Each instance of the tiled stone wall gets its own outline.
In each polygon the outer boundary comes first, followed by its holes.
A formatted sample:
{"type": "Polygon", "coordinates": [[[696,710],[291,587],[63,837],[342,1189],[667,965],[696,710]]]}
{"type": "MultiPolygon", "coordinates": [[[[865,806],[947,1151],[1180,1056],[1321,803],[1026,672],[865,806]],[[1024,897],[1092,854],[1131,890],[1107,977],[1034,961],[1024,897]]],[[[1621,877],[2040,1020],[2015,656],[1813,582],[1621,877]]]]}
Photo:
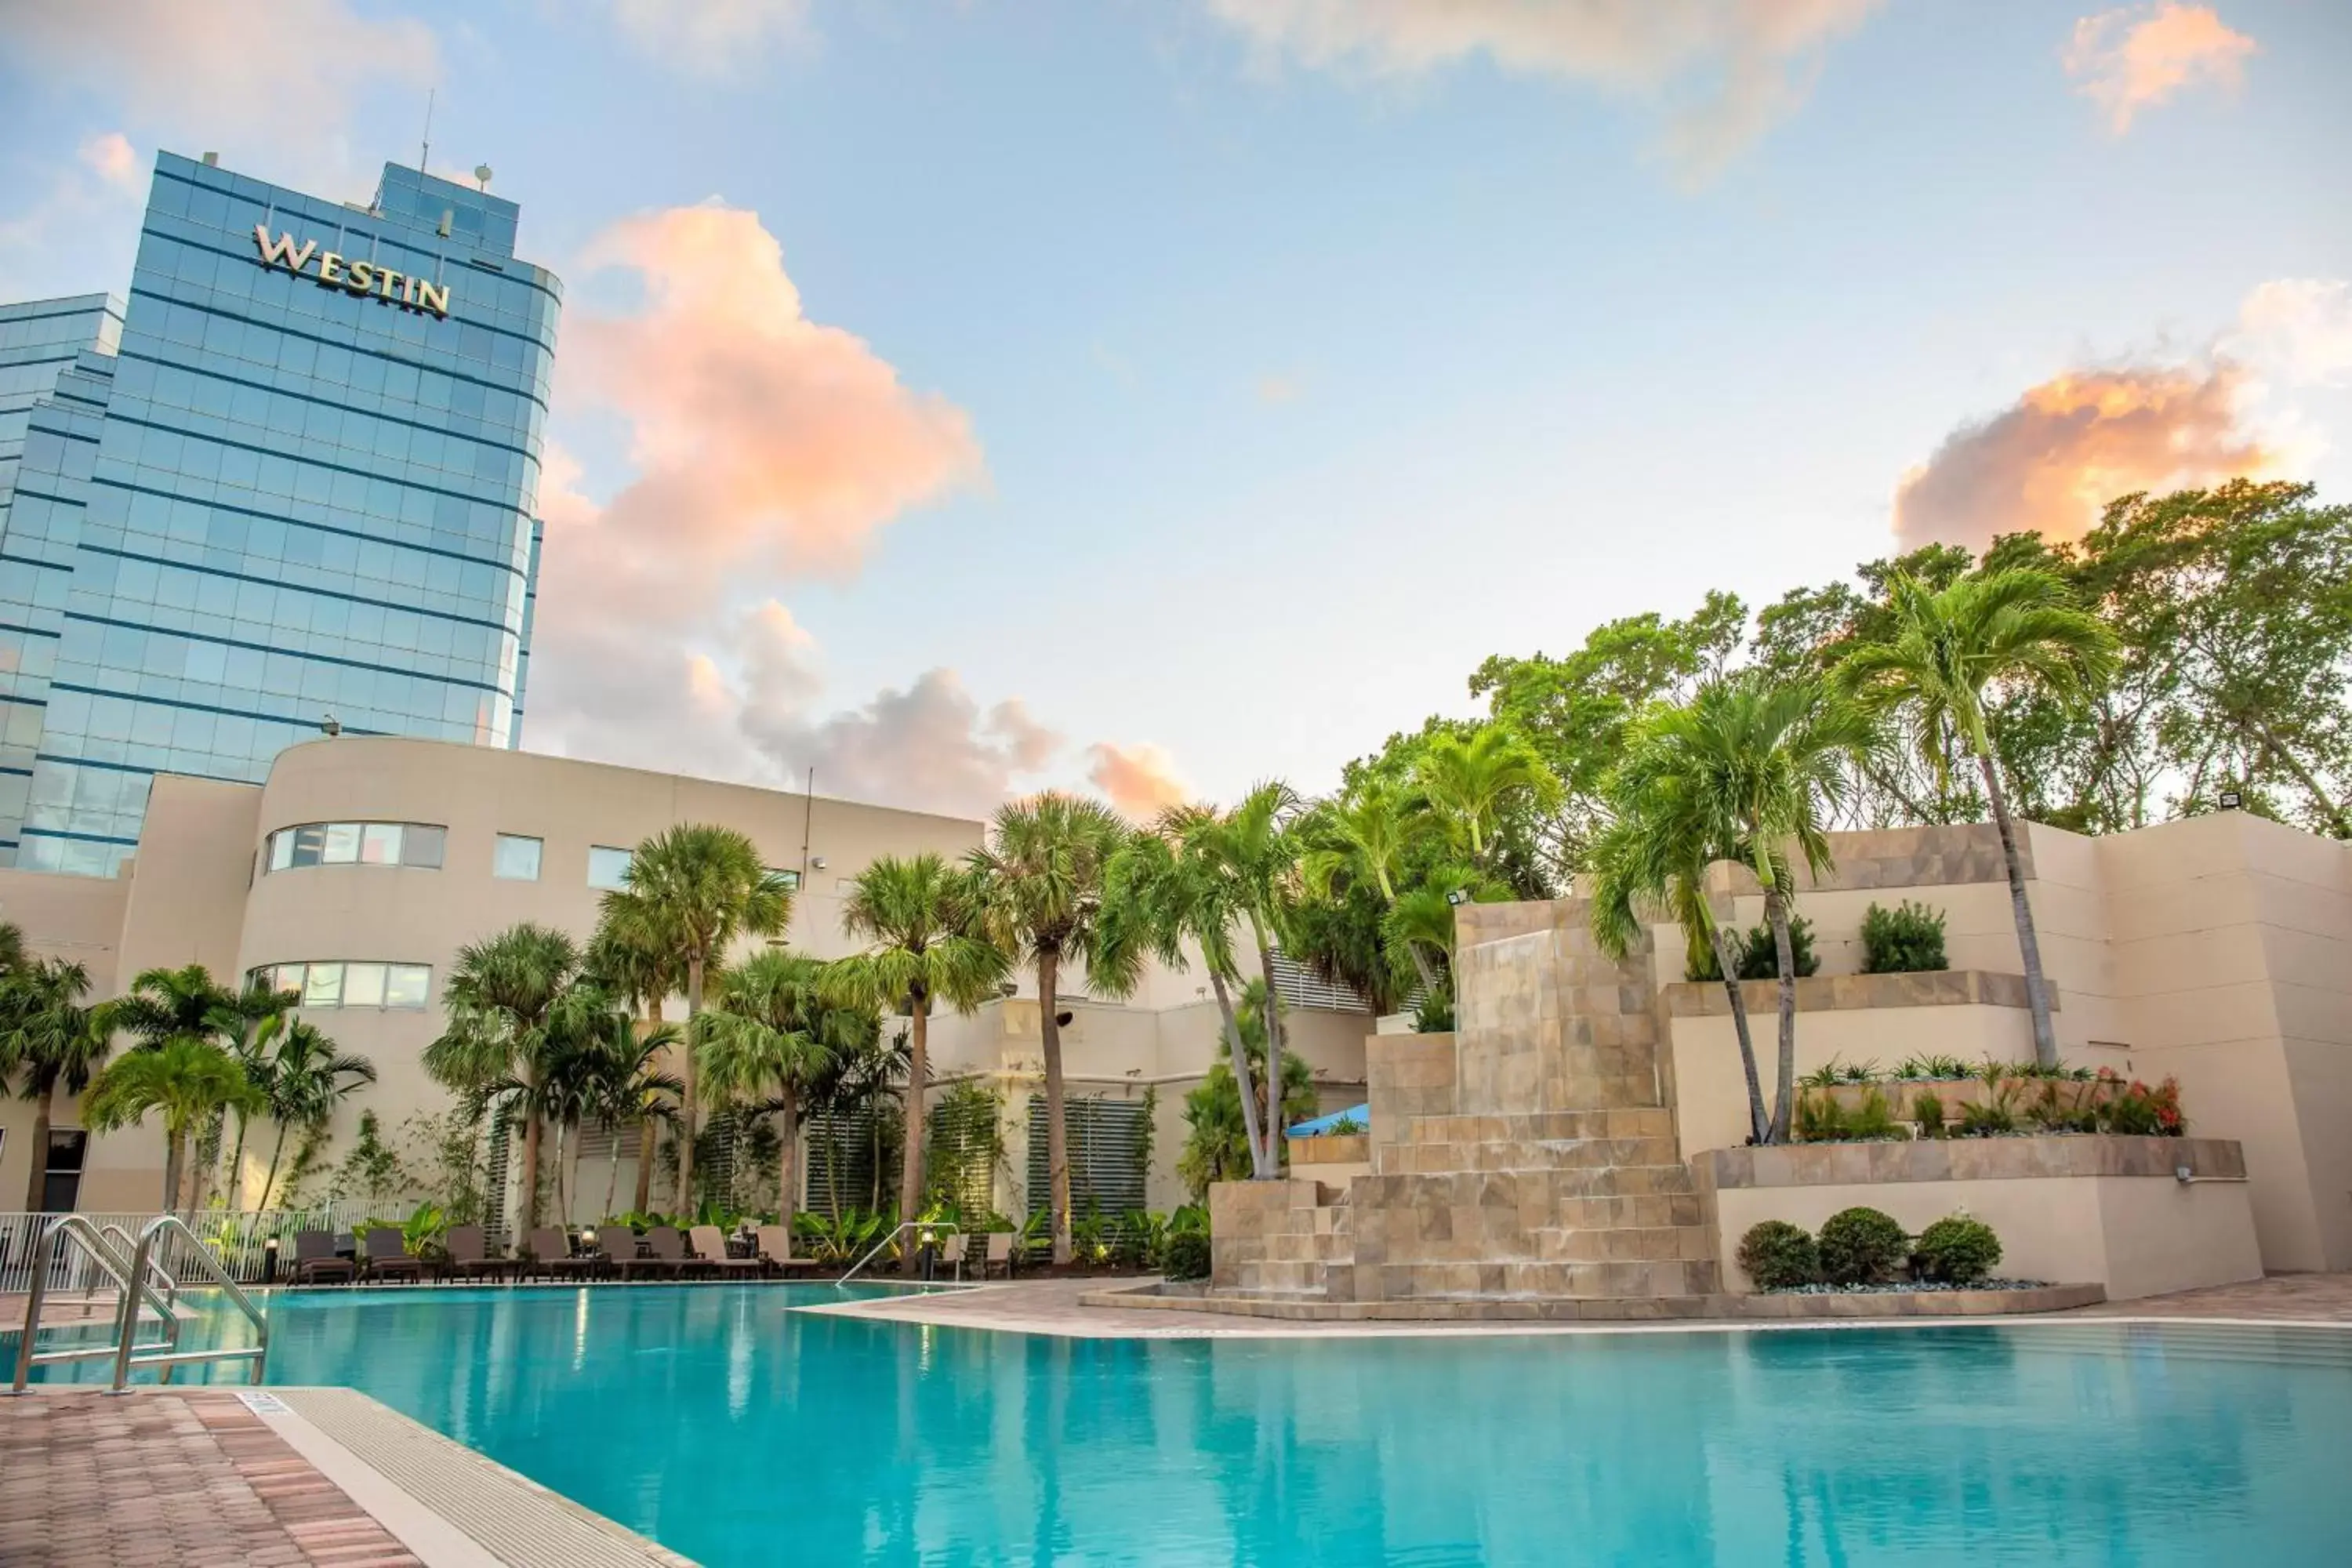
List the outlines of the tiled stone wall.
{"type": "MultiPolygon", "coordinates": [[[[1971,970],[1945,970],[1924,973],[1809,976],[1796,980],[1796,1005],[1800,1013],[1838,1010],[1979,1005],[2023,1009],[2027,1006],[2023,975],[1971,970]]],[[[1727,1016],[1730,1002],[1722,982],[1676,981],[1660,988],[1662,1000],[1670,1016],[1727,1016]]],[[[1752,1024],[1760,1015],[1769,1020],[1778,1008],[1778,980],[1743,981],[1742,995],[1752,1024]]],[[[2063,1005],[2054,984],[2047,989],[2053,1012],[2063,1005]]]]}
{"type": "Polygon", "coordinates": [[[1459,911],[1456,1106],[1459,1112],[1517,1114],[1658,1105],[1661,1100],[1656,1069],[1657,1028],[1644,950],[1618,962],[1601,954],[1592,936],[1583,900],[1464,908],[1459,911]]]}
{"type": "MultiPolygon", "coordinates": [[[[1835,863],[1830,874],[1816,882],[1800,859],[1796,867],[1799,889],[1895,889],[2005,881],[2007,875],[1996,826],[1989,823],[1918,826],[1833,834],[1835,863]]],[[[1725,863],[1711,868],[1713,885],[1737,894],[1755,894],[1761,889],[1751,872],[1725,863]]],[[[2031,837],[2021,830],[2019,847],[2024,874],[2030,881],[2036,876],[2031,837]]]]}

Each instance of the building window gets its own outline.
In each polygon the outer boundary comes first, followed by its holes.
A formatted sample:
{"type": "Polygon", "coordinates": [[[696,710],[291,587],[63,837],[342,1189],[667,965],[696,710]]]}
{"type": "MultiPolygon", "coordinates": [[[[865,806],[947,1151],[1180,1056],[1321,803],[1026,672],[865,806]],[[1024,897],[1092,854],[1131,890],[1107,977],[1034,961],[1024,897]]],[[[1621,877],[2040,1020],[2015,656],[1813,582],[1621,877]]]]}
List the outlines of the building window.
{"type": "Polygon", "coordinates": [[[303,1009],[348,1008],[420,1010],[427,1006],[430,966],[418,964],[330,961],[286,963],[256,968],[247,973],[248,985],[297,994],[303,1009]]]}
{"type": "Polygon", "coordinates": [[[631,850],[594,845],[589,850],[587,884],[593,889],[613,890],[625,889],[632,858],[631,850]]]}
{"type": "Polygon", "coordinates": [[[439,869],[443,865],[446,828],[436,825],[370,822],[345,822],[299,825],[274,831],[268,837],[267,866],[270,872],[322,865],[359,864],[439,869]]]}
{"type": "Polygon", "coordinates": [[[493,876],[498,879],[535,881],[540,878],[542,841],[537,837],[499,833],[497,837],[494,857],[493,876]]]}
{"type": "Polygon", "coordinates": [[[769,875],[780,879],[783,889],[789,892],[798,891],[801,885],[801,873],[796,869],[767,868],[769,875]]]}

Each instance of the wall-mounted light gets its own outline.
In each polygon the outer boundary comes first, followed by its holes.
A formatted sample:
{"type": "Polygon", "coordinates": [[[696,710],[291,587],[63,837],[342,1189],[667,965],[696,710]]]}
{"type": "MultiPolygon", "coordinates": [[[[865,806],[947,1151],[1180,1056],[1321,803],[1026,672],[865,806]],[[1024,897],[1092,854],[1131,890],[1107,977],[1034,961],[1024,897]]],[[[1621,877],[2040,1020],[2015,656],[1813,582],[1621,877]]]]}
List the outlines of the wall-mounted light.
{"type": "Polygon", "coordinates": [[[2231,790],[2221,792],[2218,798],[2220,808],[2225,810],[2233,810],[2242,809],[2242,798],[2241,792],[2231,790]]]}
{"type": "Polygon", "coordinates": [[[1446,893],[1446,902],[1452,906],[1462,906],[1471,901],[1471,896],[1467,889],[1456,889],[1446,893]]]}
{"type": "Polygon", "coordinates": [[[823,856],[815,856],[811,858],[810,864],[812,868],[819,870],[826,869],[828,863],[826,858],[823,856]]]}

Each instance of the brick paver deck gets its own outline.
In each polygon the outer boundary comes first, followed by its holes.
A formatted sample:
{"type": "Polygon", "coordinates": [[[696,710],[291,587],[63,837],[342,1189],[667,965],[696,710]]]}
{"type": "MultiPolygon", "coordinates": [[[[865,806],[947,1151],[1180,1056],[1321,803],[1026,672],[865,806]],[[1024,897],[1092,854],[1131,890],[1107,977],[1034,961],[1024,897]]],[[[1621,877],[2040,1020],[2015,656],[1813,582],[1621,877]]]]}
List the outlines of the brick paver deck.
{"type": "Polygon", "coordinates": [[[367,1513],[318,1473],[228,1391],[154,1389],[119,1398],[82,1390],[43,1391],[0,1400],[0,1561],[15,1568],[138,1568],[142,1565],[266,1565],[279,1568],[309,1563],[363,1568],[419,1563],[367,1513]]]}
{"type": "Polygon", "coordinates": [[[2274,1275],[2261,1280],[2103,1304],[2079,1310],[2068,1316],[2160,1316],[2277,1321],[2315,1321],[2352,1323],[2352,1273],[2274,1275]]]}

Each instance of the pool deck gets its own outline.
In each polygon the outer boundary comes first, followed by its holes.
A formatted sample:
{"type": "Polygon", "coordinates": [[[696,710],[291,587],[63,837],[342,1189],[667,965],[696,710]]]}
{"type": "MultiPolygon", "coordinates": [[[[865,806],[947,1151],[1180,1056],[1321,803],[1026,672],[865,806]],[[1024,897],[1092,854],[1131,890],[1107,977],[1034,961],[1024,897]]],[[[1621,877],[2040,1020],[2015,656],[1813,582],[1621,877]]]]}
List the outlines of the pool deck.
{"type": "Polygon", "coordinates": [[[2000,1320],[1919,1317],[1791,1321],[1786,1323],[1700,1320],[1649,1323],[1562,1323],[1475,1321],[1297,1321],[1172,1310],[1146,1311],[1087,1304],[1083,1297],[1107,1289],[1132,1288],[1134,1280],[1038,1279],[995,1283],[928,1295],[885,1298],[807,1309],[838,1316],[1086,1338],[1233,1338],[1538,1333],[1740,1331],[1999,1321],[2017,1322],[2103,1319],[2174,1319],[2258,1322],[2352,1323],[2352,1273],[2274,1276],[2257,1281],[2084,1308],[2041,1317],[2000,1320]]]}
{"type": "Polygon", "coordinates": [[[120,1398],[94,1389],[54,1385],[0,1401],[0,1563],[64,1568],[251,1564],[257,1568],[693,1568],[683,1559],[349,1389],[140,1388],[120,1398]]]}

